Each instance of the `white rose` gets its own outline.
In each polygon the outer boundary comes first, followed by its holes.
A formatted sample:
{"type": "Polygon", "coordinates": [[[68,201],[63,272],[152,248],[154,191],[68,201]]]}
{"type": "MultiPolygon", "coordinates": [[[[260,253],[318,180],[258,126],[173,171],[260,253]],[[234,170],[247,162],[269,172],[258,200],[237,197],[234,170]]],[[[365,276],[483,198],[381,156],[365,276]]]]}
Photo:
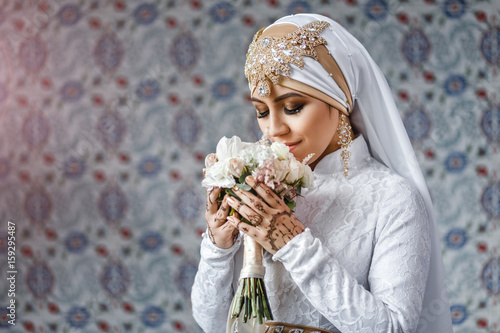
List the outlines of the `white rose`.
{"type": "Polygon", "coordinates": [[[271,146],[272,151],[275,153],[280,160],[284,160],[288,158],[289,152],[289,147],[282,143],[278,142],[273,142],[271,146]]]}
{"type": "Polygon", "coordinates": [[[309,189],[311,189],[314,185],[314,177],[313,173],[311,169],[308,165],[304,165],[304,173],[302,179],[302,187],[309,189]]]}
{"type": "Polygon", "coordinates": [[[238,136],[234,136],[230,139],[225,137],[221,138],[216,148],[216,154],[219,161],[229,159],[233,157],[237,157],[240,152],[246,147],[252,144],[243,142],[238,136]]]}
{"type": "Polygon", "coordinates": [[[295,182],[303,176],[304,172],[304,168],[305,166],[294,158],[293,157],[290,161],[289,166],[289,171],[286,177],[286,183],[291,184],[295,182]]]}
{"type": "Polygon", "coordinates": [[[239,158],[231,158],[229,161],[228,165],[229,171],[234,177],[239,178],[242,174],[243,170],[245,166],[245,162],[243,159],[239,158]]]}
{"type": "Polygon", "coordinates": [[[279,182],[283,182],[285,179],[288,173],[288,169],[289,163],[287,160],[281,160],[275,159],[273,165],[274,163],[274,171],[275,179],[279,181],[279,182]]]}
{"type": "Polygon", "coordinates": [[[216,154],[212,153],[211,153],[207,155],[205,159],[205,164],[206,168],[210,168],[212,166],[217,162],[217,158],[216,154]]]}
{"type": "Polygon", "coordinates": [[[234,177],[229,171],[227,160],[225,161],[220,161],[216,163],[211,167],[206,169],[205,173],[205,177],[202,182],[202,187],[217,187],[230,188],[236,184],[234,177]]]}

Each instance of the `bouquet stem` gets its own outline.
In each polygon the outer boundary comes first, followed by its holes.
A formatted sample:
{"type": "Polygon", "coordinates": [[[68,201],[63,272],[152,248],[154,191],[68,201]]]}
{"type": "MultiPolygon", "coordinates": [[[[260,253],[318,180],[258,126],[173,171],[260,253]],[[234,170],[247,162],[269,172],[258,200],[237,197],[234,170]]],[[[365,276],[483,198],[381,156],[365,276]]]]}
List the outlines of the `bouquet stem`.
{"type": "Polygon", "coordinates": [[[244,235],[244,252],[243,267],[240,274],[239,284],[232,303],[230,311],[230,319],[240,318],[244,324],[248,321],[255,322],[252,318],[257,320],[259,325],[263,324],[265,320],[271,320],[273,319],[268,300],[264,282],[265,267],[263,265],[263,255],[261,245],[254,240],[249,235],[244,235]]]}

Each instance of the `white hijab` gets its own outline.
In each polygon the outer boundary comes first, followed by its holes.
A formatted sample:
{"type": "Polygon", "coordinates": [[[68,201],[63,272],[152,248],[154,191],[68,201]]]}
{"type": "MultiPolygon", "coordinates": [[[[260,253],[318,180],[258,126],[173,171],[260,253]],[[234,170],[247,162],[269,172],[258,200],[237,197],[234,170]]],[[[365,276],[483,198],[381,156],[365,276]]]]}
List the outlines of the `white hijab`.
{"type": "Polygon", "coordinates": [[[362,133],[367,142],[373,157],[412,183],[419,191],[426,205],[432,248],[429,274],[417,332],[438,333],[447,333],[452,331],[450,310],[446,294],[445,279],[439,237],[436,226],[432,202],[428,189],[388,84],[382,72],[361,43],[339,24],[325,16],[312,14],[298,14],[281,18],[271,26],[284,23],[293,24],[299,27],[314,21],[325,21],[331,24],[320,34],[327,42],[326,47],[338,64],[348,84],[355,107],[349,110],[349,106],[345,103],[347,99],[343,92],[319,62],[309,57],[304,57],[305,65],[302,71],[291,63],[292,70],[289,77],[321,91],[330,96],[346,107],[351,113],[351,122],[354,128],[362,133]]]}

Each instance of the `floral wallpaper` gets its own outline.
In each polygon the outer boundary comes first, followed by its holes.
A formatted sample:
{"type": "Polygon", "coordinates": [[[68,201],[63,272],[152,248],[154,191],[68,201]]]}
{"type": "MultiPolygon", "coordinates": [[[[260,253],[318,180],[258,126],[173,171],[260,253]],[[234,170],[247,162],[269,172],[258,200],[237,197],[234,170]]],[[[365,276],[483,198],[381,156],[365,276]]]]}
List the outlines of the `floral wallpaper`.
{"type": "Polygon", "coordinates": [[[201,332],[192,318],[189,291],[198,265],[200,236],[204,229],[204,192],[200,185],[204,156],[214,150],[219,137],[237,134],[248,141],[260,138],[242,69],[248,45],[256,31],[284,15],[302,12],[316,12],[337,19],[363,43],[386,74],[433,197],[440,234],[455,332],[499,332],[500,262],[500,151],[500,67],[500,3],[494,0],[321,0],[299,1],[269,0],[163,0],[135,1],[111,0],[4,0],[0,5],[0,268],[0,330],[16,332],[201,332]]]}

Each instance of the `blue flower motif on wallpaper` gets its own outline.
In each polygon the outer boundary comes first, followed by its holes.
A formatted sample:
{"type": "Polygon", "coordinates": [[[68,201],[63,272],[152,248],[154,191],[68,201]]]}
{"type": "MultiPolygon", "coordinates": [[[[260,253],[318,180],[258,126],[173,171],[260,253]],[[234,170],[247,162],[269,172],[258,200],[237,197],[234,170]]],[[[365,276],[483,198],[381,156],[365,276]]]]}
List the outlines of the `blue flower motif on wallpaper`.
{"type": "Polygon", "coordinates": [[[152,101],[156,99],[159,94],[160,90],[160,85],[158,81],[154,79],[147,79],[142,82],[141,82],[136,90],[136,96],[143,101],[152,101]]]}
{"type": "Polygon", "coordinates": [[[499,66],[500,64],[500,52],[497,51],[500,49],[500,26],[495,26],[484,32],[481,38],[480,45],[480,50],[482,54],[485,59],[490,65],[494,65],[499,66]]]}
{"type": "Polygon", "coordinates": [[[467,318],[467,308],[463,305],[460,304],[456,305],[452,305],[450,308],[451,313],[452,317],[452,324],[454,325],[458,325],[464,322],[467,318]]]}
{"type": "Polygon", "coordinates": [[[194,278],[198,268],[196,264],[188,263],[186,264],[182,264],[179,268],[179,270],[176,275],[176,284],[179,289],[183,294],[187,296],[190,294],[191,288],[194,282],[194,278]]]}
{"type": "Polygon", "coordinates": [[[109,33],[104,35],[98,40],[94,49],[94,55],[95,61],[99,68],[105,73],[114,72],[120,65],[125,55],[124,47],[120,39],[113,33],[109,33]]]}
{"type": "Polygon", "coordinates": [[[287,11],[289,14],[308,13],[312,12],[310,4],[306,1],[298,0],[299,1],[294,1],[287,7],[287,11]]]}
{"type": "Polygon", "coordinates": [[[63,164],[62,170],[65,177],[72,179],[77,179],[81,177],[85,171],[86,166],[85,165],[85,161],[80,157],[75,156],[71,156],[65,160],[63,164]]]}
{"type": "Polygon", "coordinates": [[[158,11],[155,5],[150,3],[144,3],[140,5],[135,9],[133,14],[135,19],[138,24],[144,25],[148,25],[154,22],[158,15],[158,11]]]}
{"type": "Polygon", "coordinates": [[[39,149],[43,147],[47,142],[49,138],[50,132],[50,125],[48,120],[41,112],[36,112],[28,115],[24,120],[22,127],[22,136],[23,138],[30,148],[39,149]]]}
{"type": "Polygon", "coordinates": [[[50,218],[53,208],[52,198],[49,194],[45,189],[40,187],[36,187],[31,190],[27,193],[25,198],[24,205],[25,212],[28,217],[33,223],[38,224],[42,224],[50,218]]]}
{"type": "Polygon", "coordinates": [[[465,0],[446,0],[443,5],[443,9],[444,13],[448,18],[457,19],[461,17],[465,14],[467,8],[465,0]]]}
{"type": "Polygon", "coordinates": [[[115,298],[119,298],[125,294],[129,287],[130,283],[130,275],[126,267],[122,263],[118,262],[111,262],[104,267],[99,280],[102,287],[111,297],[115,298]]]}
{"type": "Polygon", "coordinates": [[[377,21],[382,20],[387,16],[388,12],[388,6],[385,0],[369,0],[365,5],[365,13],[366,15],[369,19],[377,21]]]}
{"type": "Polygon", "coordinates": [[[88,240],[86,234],[82,232],[76,231],[71,231],[66,237],[64,241],[67,250],[71,253],[77,254],[81,253],[87,248],[88,244],[88,240]]]}
{"type": "Polygon", "coordinates": [[[190,70],[195,66],[198,61],[200,54],[199,50],[200,50],[199,44],[196,38],[190,33],[186,32],[187,33],[182,33],[176,36],[173,40],[170,47],[170,54],[172,58],[174,65],[181,71],[186,71],[190,70]]]}
{"type": "Polygon", "coordinates": [[[157,157],[153,156],[147,156],[149,157],[144,157],[140,162],[138,168],[140,174],[144,177],[153,177],[157,175],[158,175],[162,168],[162,166],[161,162],[157,157]]]}
{"type": "Polygon", "coordinates": [[[175,210],[180,218],[183,220],[194,220],[200,214],[203,201],[200,197],[199,192],[190,187],[186,187],[180,189],[176,194],[174,204],[175,210]]]}
{"type": "Polygon", "coordinates": [[[459,173],[464,170],[467,165],[467,158],[465,154],[460,152],[451,152],[448,156],[445,161],[445,166],[448,172],[453,173],[459,173]]]}
{"type": "Polygon", "coordinates": [[[102,114],[98,120],[97,125],[97,136],[105,148],[110,149],[116,149],[120,145],[124,138],[126,133],[126,125],[124,121],[119,113],[115,111],[110,111],[102,114]]]}
{"type": "Polygon", "coordinates": [[[59,20],[62,25],[69,26],[73,25],[77,23],[81,17],[80,7],[76,5],[71,4],[67,4],[62,7],[59,11],[57,16],[59,20]]]}
{"type": "Polygon", "coordinates": [[[489,217],[494,218],[500,217],[500,181],[494,182],[488,185],[483,191],[481,198],[481,204],[484,210],[485,210],[489,217]]]}
{"type": "Polygon", "coordinates": [[[119,187],[115,185],[111,185],[103,190],[100,194],[98,201],[98,210],[101,215],[108,223],[115,224],[120,222],[125,216],[125,214],[128,209],[128,201],[127,197],[123,191],[119,187]]]}
{"type": "Polygon", "coordinates": [[[90,314],[89,313],[85,307],[77,306],[73,306],[68,312],[66,318],[71,327],[78,328],[84,328],[88,323],[90,318],[90,314]]]}
{"type": "Polygon", "coordinates": [[[405,115],[403,121],[404,125],[409,136],[412,141],[419,141],[427,138],[430,132],[431,128],[431,122],[428,116],[423,107],[419,106],[412,108],[412,110],[405,115]]]}
{"type": "Polygon", "coordinates": [[[29,290],[35,298],[41,299],[46,297],[50,293],[51,293],[55,282],[54,275],[49,267],[45,263],[41,262],[35,264],[28,268],[26,275],[26,282],[29,290]]]}
{"type": "Polygon", "coordinates": [[[232,4],[224,1],[225,2],[220,2],[212,6],[209,11],[211,17],[215,22],[220,23],[225,23],[229,22],[234,15],[235,11],[235,10],[232,4]]]}
{"type": "Polygon", "coordinates": [[[484,111],[480,121],[480,127],[482,132],[486,137],[488,142],[497,144],[500,143],[500,103],[492,106],[484,111]]]}
{"type": "Polygon", "coordinates": [[[75,102],[79,100],[82,96],[84,92],[84,90],[82,84],[78,81],[67,81],[63,86],[60,91],[61,95],[63,101],[68,102],[75,102]]]}
{"type": "Polygon", "coordinates": [[[143,312],[142,311],[141,320],[145,326],[149,327],[154,328],[161,326],[164,322],[166,318],[165,311],[161,308],[157,306],[148,306],[143,312]]]}
{"type": "Polygon", "coordinates": [[[500,295],[500,257],[497,257],[490,260],[485,264],[481,274],[481,279],[483,286],[487,290],[490,295],[500,295]]]}
{"type": "Polygon", "coordinates": [[[219,100],[226,100],[232,97],[236,91],[236,89],[235,85],[232,80],[223,78],[218,80],[214,83],[212,90],[214,96],[219,100]]]}
{"type": "Polygon", "coordinates": [[[201,121],[199,117],[190,109],[184,109],[179,111],[174,119],[172,130],[175,138],[177,142],[183,145],[189,145],[193,144],[197,141],[200,134],[201,128],[201,121]]]}
{"type": "Polygon", "coordinates": [[[431,43],[428,37],[422,30],[418,29],[411,29],[410,31],[404,34],[403,39],[401,45],[401,52],[405,60],[412,66],[417,66],[422,64],[428,60],[431,50],[431,43]]]}
{"type": "Polygon", "coordinates": [[[467,87],[467,83],[466,79],[463,75],[453,74],[448,77],[444,83],[444,89],[447,95],[452,96],[458,96],[462,94],[466,89],[467,87]]]}
{"type": "Polygon", "coordinates": [[[455,249],[459,249],[463,247],[466,244],[467,240],[467,234],[465,230],[460,228],[453,228],[446,234],[445,239],[446,244],[448,248],[455,249]]]}
{"type": "Polygon", "coordinates": [[[46,63],[48,56],[47,48],[45,42],[37,35],[34,37],[28,39],[21,43],[19,53],[19,63],[29,72],[36,73],[40,71],[46,63]]]}
{"type": "Polygon", "coordinates": [[[152,231],[148,231],[142,235],[139,241],[140,244],[142,249],[147,252],[155,252],[159,250],[163,244],[163,239],[159,233],[152,231]]]}
{"type": "Polygon", "coordinates": [[[5,178],[9,175],[10,169],[10,164],[8,159],[3,157],[0,157],[0,179],[4,179],[5,178]]]}

